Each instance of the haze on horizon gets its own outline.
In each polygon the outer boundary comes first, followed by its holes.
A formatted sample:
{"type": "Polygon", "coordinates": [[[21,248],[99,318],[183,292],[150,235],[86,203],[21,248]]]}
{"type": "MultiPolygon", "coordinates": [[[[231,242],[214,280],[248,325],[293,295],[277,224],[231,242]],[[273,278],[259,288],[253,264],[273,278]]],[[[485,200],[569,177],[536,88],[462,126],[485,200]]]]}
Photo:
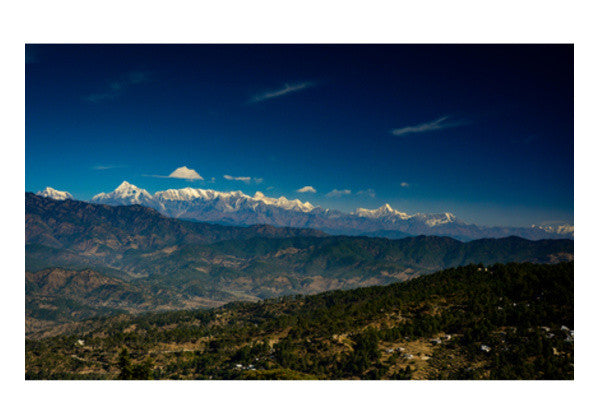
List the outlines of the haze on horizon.
{"type": "Polygon", "coordinates": [[[151,191],[188,187],[221,190],[240,190],[249,195],[259,191],[270,197],[283,196],[349,212],[359,207],[374,208],[387,203],[404,212],[451,213],[464,220],[482,225],[522,226],[560,221],[573,223],[573,47],[569,45],[445,46],[403,45],[27,45],[26,50],[26,190],[35,192],[49,186],[86,200],[101,192],[110,192],[124,180],[151,191]]]}

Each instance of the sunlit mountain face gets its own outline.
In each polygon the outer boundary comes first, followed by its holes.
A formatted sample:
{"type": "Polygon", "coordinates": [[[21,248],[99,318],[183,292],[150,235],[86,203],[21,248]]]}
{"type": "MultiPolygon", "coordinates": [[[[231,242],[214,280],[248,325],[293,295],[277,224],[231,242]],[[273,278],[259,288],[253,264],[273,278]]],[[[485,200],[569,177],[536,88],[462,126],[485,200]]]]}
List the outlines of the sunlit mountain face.
{"type": "MultiPolygon", "coordinates": [[[[328,209],[295,199],[291,200],[283,196],[278,198],[268,197],[258,191],[253,196],[247,195],[240,191],[223,192],[207,189],[194,188],[172,189],[151,193],[125,181],[112,192],[98,194],[92,198],[91,202],[112,205],[140,205],[152,208],[169,217],[236,225],[247,225],[264,224],[279,226],[312,228],[335,234],[366,235],[396,238],[413,235],[440,235],[449,236],[463,240],[504,237],[512,235],[530,239],[557,238],[573,238],[574,227],[568,224],[540,225],[533,225],[529,228],[493,227],[478,226],[464,222],[451,213],[431,214],[422,213],[410,214],[397,210],[386,204],[376,209],[359,208],[351,212],[328,209]]],[[[49,188],[37,194],[47,197],[58,199],[73,198],[68,192],[62,192],[49,188]]]]}

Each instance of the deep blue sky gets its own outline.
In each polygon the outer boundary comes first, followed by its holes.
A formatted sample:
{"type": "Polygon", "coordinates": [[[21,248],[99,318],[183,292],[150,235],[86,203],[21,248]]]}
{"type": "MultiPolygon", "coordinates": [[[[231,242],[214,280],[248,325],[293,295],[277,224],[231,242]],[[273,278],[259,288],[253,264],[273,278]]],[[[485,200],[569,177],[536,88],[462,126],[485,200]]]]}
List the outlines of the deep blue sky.
{"type": "Polygon", "coordinates": [[[276,197],[281,195],[348,211],[360,207],[375,208],[387,202],[403,212],[452,212],[466,221],[488,225],[524,225],[554,221],[573,221],[574,158],[573,153],[573,46],[508,46],[340,45],[336,46],[168,45],[27,45],[26,50],[26,190],[35,192],[47,186],[71,192],[76,198],[88,199],[98,192],[113,190],[123,179],[152,192],[168,188],[196,187],[262,193],[276,197]],[[161,178],[184,165],[197,171],[204,181],[161,178]],[[317,193],[296,193],[302,186],[313,186],[317,193]],[[333,189],[352,191],[341,196],[327,196],[333,189]],[[252,177],[249,184],[222,176],[252,177]]]}

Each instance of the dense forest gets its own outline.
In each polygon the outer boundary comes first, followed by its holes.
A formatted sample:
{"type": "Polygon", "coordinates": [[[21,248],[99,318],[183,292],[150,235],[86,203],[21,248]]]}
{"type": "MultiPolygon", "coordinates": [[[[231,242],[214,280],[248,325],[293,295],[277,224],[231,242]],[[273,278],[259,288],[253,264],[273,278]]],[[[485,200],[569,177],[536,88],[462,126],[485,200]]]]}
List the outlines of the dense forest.
{"type": "Polygon", "coordinates": [[[234,302],[218,308],[116,316],[86,320],[54,337],[26,340],[26,379],[574,379],[574,266],[573,261],[555,264],[518,263],[456,267],[401,283],[348,290],[336,290],[309,296],[287,296],[256,302],[234,302]]]}

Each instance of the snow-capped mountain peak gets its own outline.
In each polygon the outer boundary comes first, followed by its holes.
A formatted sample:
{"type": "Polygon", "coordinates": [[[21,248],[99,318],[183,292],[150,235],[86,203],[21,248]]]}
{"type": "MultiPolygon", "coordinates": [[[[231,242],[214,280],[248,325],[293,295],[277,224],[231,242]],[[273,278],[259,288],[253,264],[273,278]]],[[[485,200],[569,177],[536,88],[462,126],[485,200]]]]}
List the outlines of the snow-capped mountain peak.
{"type": "Polygon", "coordinates": [[[115,189],[114,193],[119,196],[137,196],[142,195],[146,197],[150,198],[151,196],[147,191],[127,182],[128,181],[124,181],[115,189]]]}
{"type": "Polygon", "coordinates": [[[370,209],[358,208],[353,214],[362,218],[367,218],[390,224],[393,224],[409,220],[424,222],[428,227],[432,227],[449,223],[457,222],[457,218],[452,213],[430,214],[418,213],[411,215],[394,209],[387,203],[376,209],[370,209]]]}
{"type": "Polygon", "coordinates": [[[285,209],[304,212],[311,212],[315,207],[308,201],[303,203],[299,199],[289,200],[286,197],[282,196],[278,198],[274,198],[266,197],[261,191],[257,191],[252,199],[256,201],[262,202],[268,205],[272,205],[280,207],[285,209]]]}
{"type": "Polygon", "coordinates": [[[568,238],[573,236],[573,225],[545,225],[528,228],[504,227],[484,227],[468,224],[458,219],[451,213],[419,213],[409,214],[395,209],[387,203],[376,209],[359,208],[350,213],[332,209],[326,209],[298,199],[290,200],[284,196],[270,197],[259,191],[250,196],[240,191],[221,191],[188,187],[158,191],[154,195],[125,181],[111,193],[101,193],[93,197],[92,202],[113,205],[125,205],[138,204],[152,208],[167,216],[201,221],[240,225],[268,224],[278,226],[313,228],[336,234],[358,234],[373,233],[388,237],[390,232],[400,232],[407,235],[430,234],[452,236],[464,239],[517,235],[532,239],[551,238],[568,238]]]}
{"type": "Polygon", "coordinates": [[[457,218],[451,213],[445,212],[447,213],[435,214],[418,214],[414,216],[420,217],[427,225],[431,227],[444,224],[456,222],[457,218]]]}
{"type": "Polygon", "coordinates": [[[532,225],[531,228],[536,229],[542,230],[546,232],[555,234],[564,235],[570,235],[574,234],[574,226],[568,223],[555,222],[551,223],[539,225],[532,225]]]}
{"type": "Polygon", "coordinates": [[[107,193],[100,193],[92,198],[92,202],[98,203],[121,204],[139,204],[146,203],[152,200],[152,196],[147,191],[125,181],[123,181],[113,192],[107,193]]]}
{"type": "Polygon", "coordinates": [[[354,214],[360,217],[368,218],[372,219],[391,218],[397,218],[401,220],[405,220],[410,218],[412,216],[394,209],[387,203],[382,206],[376,209],[372,209],[358,208],[354,214]]]}
{"type": "Polygon", "coordinates": [[[164,207],[173,204],[173,202],[188,202],[192,203],[197,200],[196,204],[206,204],[210,202],[214,202],[219,204],[222,210],[230,212],[238,211],[244,209],[256,209],[257,205],[261,204],[288,210],[304,212],[311,212],[315,207],[311,203],[298,200],[289,200],[283,196],[278,198],[267,197],[262,192],[257,191],[254,196],[247,195],[240,191],[234,191],[224,192],[208,189],[196,189],[189,187],[181,189],[171,189],[156,192],[153,197],[159,207],[164,207]]]}
{"type": "Polygon", "coordinates": [[[207,194],[205,190],[188,187],[181,189],[170,189],[162,191],[158,191],[152,196],[156,199],[168,200],[173,201],[189,201],[200,198],[206,198],[207,194]]]}
{"type": "Polygon", "coordinates": [[[129,190],[134,190],[138,188],[126,181],[123,181],[115,190],[115,191],[120,192],[125,192],[129,190]]]}
{"type": "Polygon", "coordinates": [[[68,199],[73,200],[73,196],[69,193],[65,191],[59,191],[50,187],[46,187],[43,191],[40,191],[36,193],[38,195],[43,197],[50,198],[56,200],[66,200],[68,199]]]}

